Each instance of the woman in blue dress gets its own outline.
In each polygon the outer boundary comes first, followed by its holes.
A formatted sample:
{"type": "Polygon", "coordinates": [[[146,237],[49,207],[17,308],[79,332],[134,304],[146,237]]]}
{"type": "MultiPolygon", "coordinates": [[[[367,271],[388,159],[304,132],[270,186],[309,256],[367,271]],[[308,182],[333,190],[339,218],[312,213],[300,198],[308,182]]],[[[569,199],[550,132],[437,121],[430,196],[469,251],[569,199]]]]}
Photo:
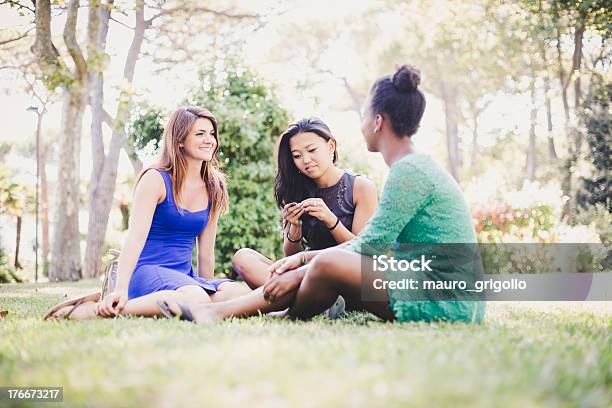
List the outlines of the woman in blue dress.
{"type": "Polygon", "coordinates": [[[191,106],[178,108],[172,115],[165,129],[161,159],[158,164],[143,171],[137,179],[131,220],[118,265],[116,289],[99,302],[91,301],[63,308],[54,313],[52,317],[69,317],[76,320],[121,315],[152,316],[161,315],[156,301],[163,298],[192,302],[210,302],[226,300],[250,292],[245,284],[226,279],[214,279],[214,250],[218,217],[227,210],[228,200],[225,177],[218,167],[216,160],[218,145],[217,122],[212,113],[200,107],[191,106]],[[192,268],[192,255],[195,244],[197,251],[197,272],[192,268]]]}

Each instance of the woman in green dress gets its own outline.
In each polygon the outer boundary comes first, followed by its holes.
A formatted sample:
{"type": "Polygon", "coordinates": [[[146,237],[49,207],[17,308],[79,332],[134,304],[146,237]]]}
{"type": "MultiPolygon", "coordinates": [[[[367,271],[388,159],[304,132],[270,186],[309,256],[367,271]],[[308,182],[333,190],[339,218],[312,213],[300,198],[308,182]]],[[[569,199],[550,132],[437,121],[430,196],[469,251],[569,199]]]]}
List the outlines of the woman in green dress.
{"type": "MultiPolygon", "coordinates": [[[[428,300],[405,289],[376,290],[376,296],[369,298],[363,294],[391,277],[374,267],[373,255],[382,255],[386,249],[392,248],[395,256],[403,256],[397,249],[404,245],[476,244],[476,238],[470,213],[461,191],[453,178],[427,155],[416,152],[412,139],[417,132],[426,104],[424,94],[418,89],[420,74],[416,68],[404,65],[397,70],[394,75],[381,78],[371,87],[361,128],[369,151],[381,153],[390,170],[377,211],[356,238],[343,245],[318,251],[302,252],[280,260],[270,266],[271,276],[263,287],[239,298],[215,304],[197,305],[159,304],[168,316],[180,315],[200,322],[229,317],[264,313],[289,308],[289,316],[305,319],[315,316],[333,304],[338,295],[342,295],[352,309],[368,311],[385,320],[408,321],[448,321],[481,322],[484,315],[485,303],[480,301],[449,299],[428,300]]],[[[456,278],[466,280],[465,274],[456,278]]]]}

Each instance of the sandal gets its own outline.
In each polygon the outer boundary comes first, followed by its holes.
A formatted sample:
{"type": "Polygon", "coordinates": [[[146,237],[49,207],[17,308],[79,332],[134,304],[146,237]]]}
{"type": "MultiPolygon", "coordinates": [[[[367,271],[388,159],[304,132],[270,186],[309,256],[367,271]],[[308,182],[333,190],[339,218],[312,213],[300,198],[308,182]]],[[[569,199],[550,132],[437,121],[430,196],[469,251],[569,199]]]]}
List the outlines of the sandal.
{"type": "Polygon", "coordinates": [[[57,304],[54,306],[44,315],[43,320],[60,319],[68,319],[77,307],[88,301],[98,302],[101,298],[101,293],[102,292],[98,291],[88,293],[79,295],[70,299],[57,304]],[[63,316],[53,316],[54,313],[63,308],[68,306],[72,306],[71,310],[67,314],[63,316]]]}
{"type": "Polygon", "coordinates": [[[195,322],[195,320],[188,306],[180,302],[176,302],[176,303],[180,310],[182,312],[178,315],[173,311],[170,308],[166,300],[159,300],[156,302],[162,313],[165,317],[172,319],[178,318],[181,320],[195,322]]]}
{"type": "Polygon", "coordinates": [[[116,286],[117,279],[118,263],[118,259],[120,255],[120,251],[111,248],[108,252],[108,257],[110,258],[110,262],[106,269],[105,273],[105,277],[102,286],[102,292],[101,297],[102,299],[109,293],[113,292],[116,286]]]}
{"type": "Polygon", "coordinates": [[[339,295],[334,304],[329,308],[322,313],[326,318],[333,320],[338,319],[345,311],[345,305],[346,307],[345,301],[343,297],[339,295]]]}

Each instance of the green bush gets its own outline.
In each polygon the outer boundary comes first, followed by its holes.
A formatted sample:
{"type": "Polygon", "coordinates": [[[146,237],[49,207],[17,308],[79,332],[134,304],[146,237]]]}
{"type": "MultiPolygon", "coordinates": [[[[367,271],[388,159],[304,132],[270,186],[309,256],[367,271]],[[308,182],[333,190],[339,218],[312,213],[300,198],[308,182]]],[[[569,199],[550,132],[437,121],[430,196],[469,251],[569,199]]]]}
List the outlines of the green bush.
{"type": "Polygon", "coordinates": [[[129,155],[134,159],[138,157],[136,152],[147,149],[150,146],[152,150],[159,151],[164,129],[164,116],[161,108],[145,105],[140,105],[134,111],[131,122],[128,128],[129,151],[129,155]]]}
{"type": "Polygon", "coordinates": [[[593,224],[602,242],[609,245],[612,244],[612,213],[602,204],[598,203],[598,204],[586,206],[586,208],[579,210],[576,219],[576,224],[588,225],[593,224]]]}
{"type": "Polygon", "coordinates": [[[525,208],[513,208],[509,205],[499,204],[494,206],[473,208],[472,213],[475,223],[475,228],[479,242],[503,242],[508,235],[514,236],[521,241],[525,239],[536,242],[547,242],[541,236],[543,232],[549,233],[555,227],[554,210],[550,205],[543,204],[535,205],[525,208]]]}
{"type": "Polygon", "coordinates": [[[288,114],[278,103],[271,90],[254,73],[229,62],[222,68],[211,67],[202,71],[200,76],[201,88],[187,103],[205,107],[215,114],[218,120],[220,140],[219,159],[228,177],[228,189],[230,201],[230,210],[219,222],[216,243],[216,275],[235,276],[231,264],[231,257],[239,248],[250,247],[271,258],[278,258],[282,253],[282,237],[280,227],[280,213],[275,204],[273,192],[275,168],[274,156],[275,144],[279,135],[284,131],[288,123],[288,114]]]}
{"type": "Polygon", "coordinates": [[[8,260],[0,241],[0,284],[5,283],[18,282],[22,282],[22,279],[17,276],[13,268],[8,264],[8,260]]]}
{"type": "Polygon", "coordinates": [[[612,82],[607,82],[603,80],[596,80],[592,93],[586,100],[579,116],[584,128],[581,132],[587,143],[587,152],[586,159],[589,163],[589,174],[579,178],[582,186],[577,193],[577,202],[584,209],[597,204],[605,206],[608,212],[612,212],[612,184],[609,173],[612,166],[612,127],[610,123],[610,100],[612,96],[612,82]]]}

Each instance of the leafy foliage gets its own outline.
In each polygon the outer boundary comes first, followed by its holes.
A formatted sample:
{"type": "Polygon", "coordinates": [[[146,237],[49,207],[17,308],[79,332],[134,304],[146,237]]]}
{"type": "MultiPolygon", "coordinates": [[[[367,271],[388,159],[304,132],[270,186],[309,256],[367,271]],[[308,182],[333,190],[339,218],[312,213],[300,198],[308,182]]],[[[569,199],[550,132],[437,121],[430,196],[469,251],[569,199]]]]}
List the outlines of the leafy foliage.
{"type": "Polygon", "coordinates": [[[9,264],[8,259],[2,246],[2,242],[0,242],[0,284],[4,283],[17,282],[23,282],[16,274],[13,268],[9,264]]]}
{"type": "Polygon", "coordinates": [[[590,162],[591,175],[581,178],[582,188],[577,194],[577,201],[584,208],[591,205],[599,204],[603,205],[612,213],[612,186],[609,173],[612,166],[612,128],[610,124],[610,101],[612,97],[612,83],[601,83],[596,89],[592,96],[585,101],[585,106],[581,113],[581,119],[584,125],[584,134],[588,147],[587,158],[590,162]]]}
{"type": "Polygon", "coordinates": [[[128,128],[128,138],[132,149],[129,153],[133,159],[137,158],[136,151],[142,150],[151,147],[155,150],[159,150],[164,130],[163,121],[163,113],[161,109],[156,107],[141,106],[135,113],[133,119],[128,128]]]}
{"type": "Polygon", "coordinates": [[[231,258],[235,251],[243,247],[250,247],[271,258],[280,257],[282,244],[279,213],[273,198],[273,187],[275,168],[273,159],[276,139],[286,128],[288,120],[287,112],[280,106],[270,89],[255,74],[231,61],[204,69],[201,73],[201,91],[195,94],[189,102],[205,107],[215,114],[219,125],[220,145],[219,158],[228,177],[228,189],[230,200],[230,211],[219,222],[216,244],[216,274],[232,275],[231,258]]]}
{"type": "Polygon", "coordinates": [[[530,208],[519,208],[515,209],[507,205],[498,205],[493,207],[473,209],[473,214],[475,222],[475,228],[478,235],[484,242],[493,241],[498,237],[493,233],[497,233],[501,235],[511,233],[518,235],[520,239],[530,239],[539,238],[538,234],[551,231],[554,225],[554,209],[547,205],[536,205],[530,208]]]}
{"type": "MultiPolygon", "coordinates": [[[[8,214],[12,215],[23,214],[25,203],[22,199],[22,195],[18,193],[25,191],[24,187],[19,185],[12,180],[6,170],[0,171],[0,214],[8,214]]],[[[16,274],[13,267],[10,265],[1,241],[0,242],[0,283],[21,282],[21,280],[16,274]]]]}
{"type": "Polygon", "coordinates": [[[33,213],[35,206],[35,201],[34,190],[31,186],[23,184],[16,180],[13,173],[7,169],[2,169],[0,172],[0,214],[6,214],[19,217],[27,213],[33,213]]]}

